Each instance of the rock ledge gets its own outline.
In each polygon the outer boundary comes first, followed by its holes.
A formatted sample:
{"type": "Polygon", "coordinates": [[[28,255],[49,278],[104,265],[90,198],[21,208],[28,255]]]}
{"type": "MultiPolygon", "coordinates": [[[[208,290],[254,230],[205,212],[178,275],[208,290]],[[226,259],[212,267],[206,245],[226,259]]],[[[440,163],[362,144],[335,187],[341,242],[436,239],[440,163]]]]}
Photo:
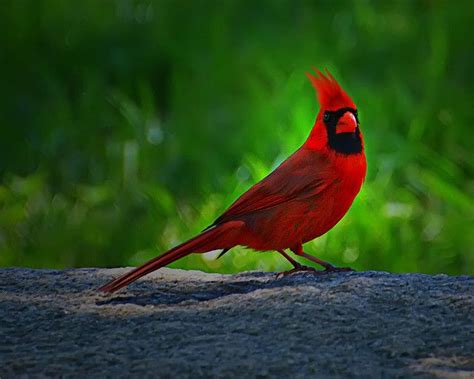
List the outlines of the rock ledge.
{"type": "Polygon", "coordinates": [[[304,273],[276,280],[273,273],[248,272],[237,275],[207,274],[195,271],[163,269],[112,295],[99,294],[94,289],[127,269],[88,269],[56,270],[0,269],[0,377],[43,376],[110,377],[114,376],[195,377],[423,377],[474,378],[474,277],[412,274],[398,275],[380,272],[341,273],[316,276],[304,273]]]}

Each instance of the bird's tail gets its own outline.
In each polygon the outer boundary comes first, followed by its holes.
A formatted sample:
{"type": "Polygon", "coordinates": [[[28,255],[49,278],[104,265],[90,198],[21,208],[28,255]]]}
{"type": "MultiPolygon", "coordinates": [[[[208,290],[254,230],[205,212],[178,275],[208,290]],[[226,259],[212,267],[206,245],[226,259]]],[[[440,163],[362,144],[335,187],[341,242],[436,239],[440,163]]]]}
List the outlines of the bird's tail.
{"type": "Polygon", "coordinates": [[[214,227],[183,243],[171,249],[160,256],[153,259],[143,265],[108,283],[97,290],[104,292],[114,292],[123,287],[126,286],[139,278],[149,273],[167,265],[183,257],[192,253],[202,253],[216,249],[223,248],[230,248],[236,245],[233,241],[238,226],[232,222],[214,227]]]}

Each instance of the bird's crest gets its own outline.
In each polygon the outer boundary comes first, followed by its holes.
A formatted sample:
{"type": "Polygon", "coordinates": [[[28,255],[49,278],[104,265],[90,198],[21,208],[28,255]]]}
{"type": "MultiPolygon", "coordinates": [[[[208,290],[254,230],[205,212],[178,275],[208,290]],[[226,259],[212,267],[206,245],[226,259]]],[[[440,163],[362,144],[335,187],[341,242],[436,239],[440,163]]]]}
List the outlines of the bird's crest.
{"type": "Polygon", "coordinates": [[[331,110],[336,110],[342,108],[348,107],[356,109],[356,106],[352,100],[337,82],[330,72],[326,68],[326,76],[319,70],[313,68],[317,75],[307,74],[317,92],[317,97],[321,107],[331,110]]]}

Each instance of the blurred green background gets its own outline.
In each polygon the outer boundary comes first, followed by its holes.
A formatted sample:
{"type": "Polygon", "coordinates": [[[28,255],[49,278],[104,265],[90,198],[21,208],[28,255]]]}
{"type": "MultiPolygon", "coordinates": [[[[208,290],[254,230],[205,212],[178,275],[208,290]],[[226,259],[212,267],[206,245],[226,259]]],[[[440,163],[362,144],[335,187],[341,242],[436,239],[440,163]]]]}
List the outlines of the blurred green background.
{"type": "MultiPolygon", "coordinates": [[[[330,69],[358,105],[369,163],[368,181],[347,216],[328,234],[306,245],[306,251],[332,262],[362,270],[462,274],[474,274],[474,116],[472,25],[474,17],[472,1],[181,1],[84,0],[80,1],[2,0],[0,10],[0,266],[65,267],[137,265],[192,236],[211,223],[229,204],[303,143],[312,126],[318,109],[314,92],[304,73],[313,67],[330,69]]],[[[288,264],[276,253],[235,249],[216,262],[215,253],[191,255],[172,266],[220,272],[289,269],[288,264]]]]}

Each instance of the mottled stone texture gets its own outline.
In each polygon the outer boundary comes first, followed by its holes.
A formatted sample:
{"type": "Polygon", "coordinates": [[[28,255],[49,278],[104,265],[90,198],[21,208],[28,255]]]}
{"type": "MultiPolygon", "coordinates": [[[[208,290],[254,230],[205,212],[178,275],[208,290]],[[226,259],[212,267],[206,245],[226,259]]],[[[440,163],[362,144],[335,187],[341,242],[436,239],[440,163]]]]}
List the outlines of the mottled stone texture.
{"type": "Polygon", "coordinates": [[[60,271],[20,269],[1,269],[0,274],[0,377],[38,376],[109,377],[143,376],[168,378],[231,377],[292,377],[436,377],[461,378],[474,377],[474,278],[411,274],[399,275],[377,272],[343,273],[315,275],[308,272],[276,280],[275,274],[254,272],[235,275],[206,274],[201,272],[163,269],[112,295],[99,294],[94,289],[126,269],[79,269],[60,271]]]}

